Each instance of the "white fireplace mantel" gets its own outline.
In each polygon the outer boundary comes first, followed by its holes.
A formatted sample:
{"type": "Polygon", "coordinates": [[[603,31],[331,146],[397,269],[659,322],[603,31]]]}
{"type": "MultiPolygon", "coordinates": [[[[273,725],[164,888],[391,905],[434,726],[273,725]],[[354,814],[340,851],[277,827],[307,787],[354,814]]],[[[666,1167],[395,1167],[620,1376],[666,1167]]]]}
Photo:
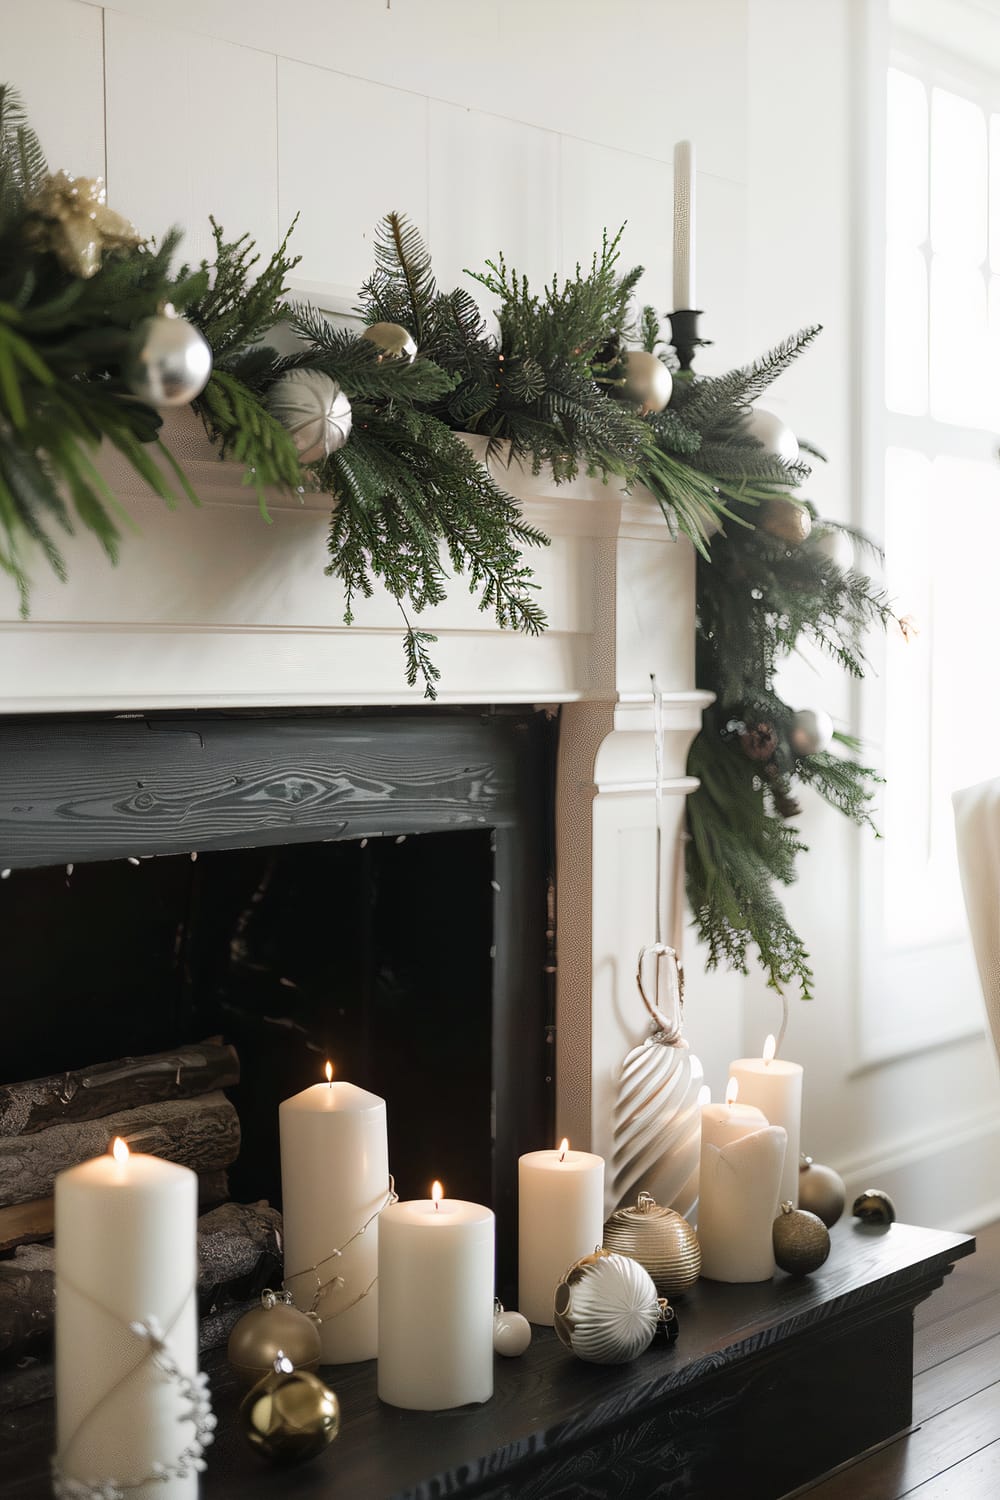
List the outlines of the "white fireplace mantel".
{"type": "MultiPolygon", "coordinates": [[[[558,777],[558,972],[557,1063],[559,1131],[610,1156],[610,1114],[618,1062],[647,1029],[648,1019],[634,990],[635,955],[654,933],[655,801],[651,673],[663,695],[664,753],[663,923],[670,932],[676,841],[691,780],[684,775],[687,752],[710,696],[694,688],[694,555],[687,540],[673,541],[654,497],[587,477],[556,487],[549,478],[501,468],[496,477],[521,501],[526,519],[551,537],[552,545],[530,553],[549,627],[539,638],[500,631],[457,579],[445,604],[418,617],[421,627],[435,632],[440,704],[563,704],[558,777]]],[[[4,713],[129,712],[194,709],[422,704],[422,689],[404,683],[399,610],[384,592],[356,602],[354,626],[343,625],[343,590],[323,573],[330,501],[324,496],[274,497],[266,525],[238,467],[219,462],[195,418],[187,411],[170,417],[165,435],[202,501],[198,511],[182,500],[173,512],[113,456],[104,469],[139,533],[124,537],[120,566],[112,570],[91,536],[71,538],[66,549],[70,581],[61,585],[38,559],[30,620],[20,621],[13,587],[0,584],[0,697],[4,713]]]]}

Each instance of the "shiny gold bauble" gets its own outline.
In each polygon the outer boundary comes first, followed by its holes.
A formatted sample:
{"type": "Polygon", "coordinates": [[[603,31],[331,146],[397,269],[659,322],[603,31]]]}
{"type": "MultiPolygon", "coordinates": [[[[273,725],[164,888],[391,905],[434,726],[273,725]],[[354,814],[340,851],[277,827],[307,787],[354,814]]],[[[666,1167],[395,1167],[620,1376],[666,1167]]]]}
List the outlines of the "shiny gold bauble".
{"type": "Polygon", "coordinates": [[[780,495],[767,497],[761,504],[757,514],[757,524],[769,535],[793,545],[801,544],[809,537],[812,526],[811,515],[804,505],[791,498],[780,495]]]}
{"type": "Polygon", "coordinates": [[[318,1370],[321,1354],[321,1343],[318,1322],[284,1299],[285,1295],[266,1292],[262,1297],[262,1305],[249,1311],[234,1325],[228,1341],[227,1356],[230,1366],[244,1384],[251,1385],[273,1370],[274,1362],[280,1352],[284,1354],[294,1368],[310,1371],[318,1370]]]}
{"type": "Polygon", "coordinates": [[[772,1232],[774,1256],[779,1268],[794,1276],[803,1276],[819,1268],[829,1256],[831,1245],[829,1232],[817,1214],[794,1208],[790,1200],[781,1204],[781,1211],[774,1222],[772,1232]]]}
{"type": "Polygon", "coordinates": [[[623,1255],[600,1250],[575,1263],[565,1274],[554,1293],[554,1329],[561,1342],[582,1360],[612,1365],[628,1362],[646,1350],[654,1338],[661,1316],[655,1285],[646,1271],[635,1260],[623,1255]]]}
{"type": "Polygon", "coordinates": [[[276,1465],[292,1465],[315,1457],[337,1437],[340,1425],[340,1410],[337,1396],[314,1373],[293,1369],[289,1360],[278,1356],[272,1370],[259,1381],[244,1398],[239,1409],[239,1418],[248,1442],[257,1453],[276,1465]]]}
{"type": "Polygon", "coordinates": [[[851,1213],[865,1223],[888,1225],[895,1221],[896,1217],[895,1207],[889,1195],[881,1189],[867,1189],[854,1200],[851,1213]]]}
{"type": "Polygon", "coordinates": [[[673,381],[670,370],[656,355],[643,350],[631,350],[626,353],[625,360],[626,371],[625,390],[628,397],[640,406],[640,415],[662,412],[670,402],[673,381]]]}
{"type": "Polygon", "coordinates": [[[673,1297],[680,1296],[697,1282],[701,1266],[701,1253],[696,1234],[686,1219],[671,1209],[659,1206],[648,1193],[640,1192],[635,1206],[616,1209],[604,1226],[603,1244],[606,1249],[626,1255],[637,1261],[650,1275],[660,1296],[673,1297]]]}
{"type": "Polygon", "coordinates": [[[845,1183],[838,1173],[829,1167],[815,1162],[809,1156],[801,1156],[800,1163],[798,1206],[818,1216],[829,1230],[839,1220],[844,1210],[846,1199],[845,1183]]]}
{"type": "Polygon", "coordinates": [[[417,354],[417,345],[413,337],[403,325],[387,322],[377,322],[364,329],[360,337],[374,344],[379,353],[381,359],[401,359],[409,363],[413,362],[417,354]]]}

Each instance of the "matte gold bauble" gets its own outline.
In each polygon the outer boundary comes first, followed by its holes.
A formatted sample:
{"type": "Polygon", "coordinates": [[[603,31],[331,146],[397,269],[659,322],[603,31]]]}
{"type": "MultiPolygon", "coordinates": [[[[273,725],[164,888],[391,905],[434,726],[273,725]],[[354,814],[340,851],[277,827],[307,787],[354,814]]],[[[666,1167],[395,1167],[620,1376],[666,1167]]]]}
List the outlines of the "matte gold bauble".
{"type": "Polygon", "coordinates": [[[867,1189],[855,1199],[852,1208],[852,1215],[866,1223],[888,1225],[895,1221],[896,1217],[895,1207],[889,1195],[881,1189],[867,1189]]]}
{"type": "Polygon", "coordinates": [[[376,322],[365,329],[360,336],[373,344],[379,352],[380,359],[401,359],[411,364],[415,359],[418,351],[414,338],[404,326],[388,322],[376,322]]]}
{"type": "Polygon", "coordinates": [[[661,1319],[661,1310],[654,1283],[646,1271],[635,1261],[624,1255],[601,1250],[574,1263],[554,1291],[554,1329],[561,1342],[578,1357],[589,1362],[612,1364],[628,1362],[646,1350],[652,1342],[661,1319]]]}
{"type": "Polygon", "coordinates": [[[275,1360],[280,1352],[289,1360],[293,1368],[315,1371],[320,1365],[321,1345],[318,1321],[293,1306],[288,1294],[266,1291],[262,1294],[261,1306],[248,1312],[234,1325],[228,1341],[227,1356],[230,1366],[244,1384],[251,1385],[273,1370],[275,1360]]]}
{"type": "Polygon", "coordinates": [[[799,1207],[817,1215],[829,1230],[839,1220],[844,1210],[846,1199],[845,1183],[838,1173],[831,1168],[815,1162],[809,1156],[802,1156],[800,1160],[799,1189],[799,1207]]]}
{"type": "Polygon", "coordinates": [[[630,399],[640,405],[641,416],[663,411],[670,401],[673,382],[671,372],[663,362],[655,355],[643,350],[630,350],[625,355],[626,372],[625,389],[630,399]]]}
{"type": "Polygon", "coordinates": [[[794,1208],[790,1200],[781,1204],[781,1211],[773,1223],[772,1236],[775,1261],[779,1268],[794,1276],[803,1276],[819,1268],[828,1258],[831,1246],[829,1232],[817,1214],[794,1208]]]}
{"type": "Polygon", "coordinates": [[[660,1297],[676,1297],[690,1289],[699,1279],[701,1264],[701,1253],[696,1234],[686,1219],[671,1209],[659,1206],[648,1193],[640,1192],[635,1206],[617,1209],[605,1223],[603,1239],[605,1248],[631,1257],[650,1274],[660,1297]]]}
{"type": "Polygon", "coordinates": [[[812,526],[811,515],[804,505],[789,497],[777,495],[762,501],[757,514],[757,524],[768,534],[791,545],[799,545],[809,537],[812,526]]]}
{"type": "Polygon", "coordinates": [[[341,1423],[338,1397],[315,1374],[293,1368],[290,1360],[279,1354],[271,1371],[260,1380],[243,1399],[239,1411],[239,1418],[247,1440],[254,1451],[276,1465],[289,1466],[315,1457],[337,1437],[341,1423]]]}

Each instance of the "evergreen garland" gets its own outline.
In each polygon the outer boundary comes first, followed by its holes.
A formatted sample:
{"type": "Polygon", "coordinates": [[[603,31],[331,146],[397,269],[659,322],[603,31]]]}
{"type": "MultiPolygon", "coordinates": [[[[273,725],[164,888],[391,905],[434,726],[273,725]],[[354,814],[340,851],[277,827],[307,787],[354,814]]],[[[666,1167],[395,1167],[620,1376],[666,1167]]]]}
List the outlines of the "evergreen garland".
{"type": "Polygon", "coordinates": [[[434,637],[409,617],[444,600],[449,568],[461,575],[502,627],[537,633],[545,623],[521,549],[545,543],[459,433],[482,436],[489,457],[551,469],[557,482],[584,471],[643,484],[656,496],[673,534],[686,533],[697,550],[697,681],[716,695],[688,761],[701,786],[688,800],[687,892],[711,961],[745,970],[753,947],[774,987],[812,985],[808,956],[784,913],[775,887],[791,882],[802,844],[794,828],[796,783],[807,784],[852,820],[866,824],[876,774],[856,761],[857,743],[839,735],[841,753],[795,754],[793,712],[776,691],[780,661],[806,640],[858,677],[864,674],[863,633],[891,618],[888,600],[863,572],[836,568],[817,544],[788,545],[758,525],[762,506],[784,502],[810,475],[804,459],[789,468],[767,453],[745,428],[751,405],[820,332],[809,327],[748,367],[711,380],[676,375],[668,409],[644,417],[626,388],[630,345],[671,360],[654,310],[628,311],[642,271],[619,272],[620,234],[605,238],[589,267],[536,292],[500,255],[472,277],[498,300],[499,337],[492,337],[469,291],[441,292],[419,233],[398,213],[386,216],[377,244],[375,270],[360,294],[363,320],[402,324],[419,343],[417,360],[384,359],[371,341],[333,327],[313,309],[287,305],[288,236],[263,267],[247,235],[228,242],[214,220],[215,264],[169,271],[179,235],[172,231],[157,249],[111,242],[89,278],[66,270],[39,235],[31,205],[48,169],[15,91],[0,85],[0,567],[15,580],[27,610],[26,554],[37,547],[61,578],[66,569],[54,535],[80,521],[115,558],[123,515],[94,459],[102,438],[110,440],[165,501],[194,496],[180,468],[159,442],[160,415],[129,394],[121,369],[135,325],[170,300],[200,328],[213,350],[214,372],[194,405],[222,454],[242,463],[266,519],[265,491],[321,489],[333,498],[327,571],[346,587],[346,619],[380,579],[403,612],[406,681],[435,696],[434,637]],[[319,462],[302,465],[292,437],[267,408],[273,382],[303,368],[335,380],[352,402],[350,442],[319,462]],[[301,340],[298,353],[281,356],[265,339],[283,316],[301,340]],[[177,489],[151,455],[158,444],[177,489]]]}

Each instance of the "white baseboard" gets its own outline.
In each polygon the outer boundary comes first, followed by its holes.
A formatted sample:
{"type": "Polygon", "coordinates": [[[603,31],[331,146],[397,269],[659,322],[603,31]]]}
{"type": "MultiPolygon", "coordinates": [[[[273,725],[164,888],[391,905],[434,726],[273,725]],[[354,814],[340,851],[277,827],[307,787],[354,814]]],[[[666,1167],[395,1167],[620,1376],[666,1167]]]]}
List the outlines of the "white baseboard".
{"type": "Polygon", "coordinates": [[[859,1156],[837,1165],[847,1187],[848,1210],[855,1197],[867,1187],[881,1188],[892,1197],[900,1221],[932,1227],[968,1232],[1000,1218],[1000,1199],[997,1195],[1000,1161],[1000,1104],[954,1122],[942,1129],[918,1133],[870,1156],[859,1156]]]}

